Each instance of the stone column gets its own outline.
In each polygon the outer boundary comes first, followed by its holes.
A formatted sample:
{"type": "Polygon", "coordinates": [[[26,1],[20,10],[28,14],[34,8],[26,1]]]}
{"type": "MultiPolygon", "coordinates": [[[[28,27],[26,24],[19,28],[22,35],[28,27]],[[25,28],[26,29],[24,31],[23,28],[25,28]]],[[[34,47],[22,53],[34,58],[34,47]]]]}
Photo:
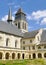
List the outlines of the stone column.
{"type": "Polygon", "coordinates": [[[44,53],[42,53],[42,58],[44,58],[44,53]]]}
{"type": "Polygon", "coordinates": [[[3,60],[5,60],[5,52],[3,52],[2,59],[3,60]]]}
{"type": "Polygon", "coordinates": [[[9,60],[12,60],[12,53],[10,53],[9,58],[9,60]]]}
{"type": "Polygon", "coordinates": [[[20,59],[22,59],[22,52],[20,55],[20,59]]]}
{"type": "Polygon", "coordinates": [[[38,58],[38,54],[36,52],[36,60],[38,58]]]}
{"type": "Polygon", "coordinates": [[[31,52],[31,59],[33,59],[33,56],[31,52]]]}
{"type": "Polygon", "coordinates": [[[15,59],[18,59],[18,55],[17,57],[18,53],[15,53],[15,59]]]}

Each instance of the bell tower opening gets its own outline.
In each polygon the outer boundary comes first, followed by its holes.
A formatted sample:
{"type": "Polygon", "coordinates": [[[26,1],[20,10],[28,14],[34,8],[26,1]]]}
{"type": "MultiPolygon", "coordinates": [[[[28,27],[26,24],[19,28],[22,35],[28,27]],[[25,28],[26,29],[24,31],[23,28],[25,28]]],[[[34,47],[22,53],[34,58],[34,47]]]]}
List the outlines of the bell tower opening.
{"type": "Polygon", "coordinates": [[[22,11],[21,7],[20,10],[19,8],[15,15],[15,18],[14,23],[18,28],[19,29],[24,33],[24,32],[28,32],[28,24],[26,20],[26,14],[22,11]]]}

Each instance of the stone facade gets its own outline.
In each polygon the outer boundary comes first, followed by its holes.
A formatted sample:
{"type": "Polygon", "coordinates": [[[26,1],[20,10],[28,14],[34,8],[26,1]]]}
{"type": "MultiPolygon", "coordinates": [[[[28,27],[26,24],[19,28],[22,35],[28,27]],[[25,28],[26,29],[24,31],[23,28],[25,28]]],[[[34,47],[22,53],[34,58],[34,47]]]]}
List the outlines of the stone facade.
{"type": "Polygon", "coordinates": [[[0,21],[0,59],[3,60],[10,60],[23,59],[33,59],[42,58],[46,58],[46,29],[41,29],[37,31],[28,32],[28,23],[26,21],[25,16],[26,16],[22,11],[20,8],[19,11],[16,13],[17,17],[15,21],[14,22],[15,25],[11,24],[12,22],[12,21],[11,17],[12,19],[11,14],[11,9],[9,12],[8,21],[9,22],[5,24],[5,22],[3,23],[4,22],[1,23],[0,21]],[[19,26],[18,24],[19,22],[19,26]],[[24,26],[23,24],[24,22],[24,26]],[[26,26],[25,24],[26,22],[26,26]]]}

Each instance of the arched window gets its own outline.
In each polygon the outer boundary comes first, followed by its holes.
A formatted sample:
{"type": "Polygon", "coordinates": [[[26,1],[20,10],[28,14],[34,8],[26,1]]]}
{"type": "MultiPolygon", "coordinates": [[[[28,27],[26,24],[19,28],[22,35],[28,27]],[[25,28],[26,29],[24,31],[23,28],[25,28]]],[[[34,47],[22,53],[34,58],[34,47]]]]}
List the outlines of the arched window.
{"type": "Polygon", "coordinates": [[[24,52],[22,55],[22,59],[24,59],[24,52]]]}
{"type": "Polygon", "coordinates": [[[12,53],[12,59],[15,59],[15,53],[12,53]]]}
{"type": "Polygon", "coordinates": [[[8,59],[9,59],[9,53],[6,53],[5,58],[8,59]]]}
{"type": "Polygon", "coordinates": [[[2,53],[0,51],[0,59],[2,59],[2,53]]]}
{"type": "Polygon", "coordinates": [[[34,52],[33,54],[33,59],[37,58],[36,57],[36,54],[34,52]]]}
{"type": "Polygon", "coordinates": [[[15,47],[17,47],[17,40],[15,40],[15,47]]]}
{"type": "Polygon", "coordinates": [[[20,53],[18,53],[18,59],[20,59],[20,53]]]}
{"type": "Polygon", "coordinates": [[[40,53],[38,53],[38,58],[42,58],[42,54],[40,53]]]}
{"type": "Polygon", "coordinates": [[[9,38],[7,38],[6,41],[6,46],[8,46],[9,40],[9,38]]]}
{"type": "Polygon", "coordinates": [[[46,53],[44,53],[44,57],[46,58],[46,53]]]}
{"type": "Polygon", "coordinates": [[[29,55],[29,59],[31,59],[31,55],[29,55]]]}

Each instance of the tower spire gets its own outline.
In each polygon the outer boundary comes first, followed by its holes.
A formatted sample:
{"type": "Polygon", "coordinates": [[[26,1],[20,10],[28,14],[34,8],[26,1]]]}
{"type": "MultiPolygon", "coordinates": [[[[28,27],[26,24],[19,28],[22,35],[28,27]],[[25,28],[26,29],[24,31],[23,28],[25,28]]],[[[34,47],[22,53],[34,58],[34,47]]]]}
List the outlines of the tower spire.
{"type": "Polygon", "coordinates": [[[11,6],[9,9],[8,17],[8,21],[7,19],[8,23],[12,23],[12,15],[11,6]]]}

